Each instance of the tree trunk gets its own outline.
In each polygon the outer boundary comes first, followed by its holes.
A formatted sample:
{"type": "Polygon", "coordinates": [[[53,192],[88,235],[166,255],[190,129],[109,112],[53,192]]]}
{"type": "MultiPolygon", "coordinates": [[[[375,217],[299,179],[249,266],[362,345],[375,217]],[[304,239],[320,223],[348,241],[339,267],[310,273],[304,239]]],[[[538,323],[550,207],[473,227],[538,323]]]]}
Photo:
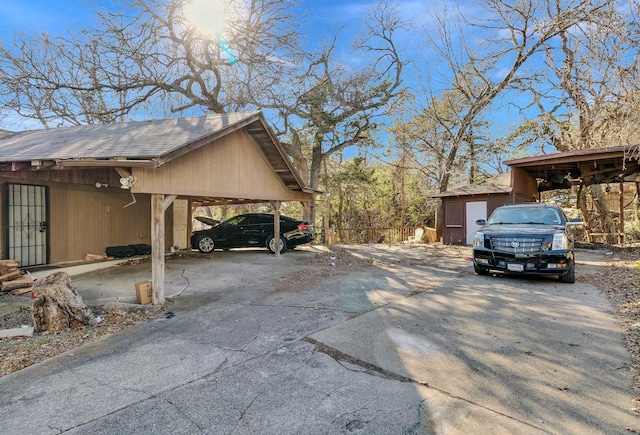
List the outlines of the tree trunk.
{"type": "Polygon", "coordinates": [[[613,218],[610,212],[609,206],[606,198],[605,193],[600,185],[591,185],[591,192],[597,213],[600,217],[601,227],[601,231],[606,234],[605,237],[605,242],[608,244],[614,244],[616,240],[615,234],[617,231],[613,218]]]}
{"type": "Polygon", "coordinates": [[[80,325],[95,325],[95,319],[91,311],[83,302],[81,297],[72,286],[69,275],[64,272],[57,272],[42,279],[36,281],[33,286],[33,291],[37,297],[32,306],[32,316],[35,333],[44,331],[56,333],[80,325]]]}

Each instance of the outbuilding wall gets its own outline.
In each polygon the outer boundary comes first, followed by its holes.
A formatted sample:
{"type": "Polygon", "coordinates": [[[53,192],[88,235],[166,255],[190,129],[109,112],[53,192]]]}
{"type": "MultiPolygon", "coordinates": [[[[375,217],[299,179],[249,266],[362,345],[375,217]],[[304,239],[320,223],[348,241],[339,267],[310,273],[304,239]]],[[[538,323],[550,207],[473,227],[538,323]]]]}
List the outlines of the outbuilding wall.
{"type": "Polygon", "coordinates": [[[534,202],[539,199],[538,185],[537,180],[531,177],[526,171],[521,168],[515,167],[511,169],[511,184],[513,191],[513,203],[519,203],[534,202]]]}
{"type": "Polygon", "coordinates": [[[512,203],[512,195],[507,193],[501,194],[494,194],[444,197],[442,198],[443,214],[443,238],[442,243],[447,244],[462,245],[466,244],[466,203],[469,202],[487,201],[487,218],[493,210],[499,206],[512,203]]]}

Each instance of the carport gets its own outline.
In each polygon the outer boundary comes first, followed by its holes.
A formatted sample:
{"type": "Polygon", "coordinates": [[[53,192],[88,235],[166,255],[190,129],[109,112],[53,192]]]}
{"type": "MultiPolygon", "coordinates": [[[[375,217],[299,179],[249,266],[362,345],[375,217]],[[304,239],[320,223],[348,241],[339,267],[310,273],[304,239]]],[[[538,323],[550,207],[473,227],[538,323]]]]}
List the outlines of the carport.
{"type": "MultiPolygon", "coordinates": [[[[151,243],[152,249],[153,303],[164,303],[164,253],[170,246],[183,245],[191,226],[191,206],[195,204],[226,204],[271,202],[277,215],[283,201],[299,201],[307,209],[312,193],[306,187],[260,111],[198,117],[99,125],[89,125],[9,133],[0,138],[0,179],[3,210],[0,220],[5,231],[0,234],[2,259],[20,255],[21,265],[29,266],[80,261],[87,252],[104,252],[105,246],[134,243],[151,243]],[[174,213],[165,220],[165,212],[171,207],[174,213]],[[173,230],[173,237],[166,237],[167,229],[173,230]],[[180,199],[180,207],[173,204],[180,199]]],[[[274,234],[279,237],[279,219],[274,219],[274,234]]]]}
{"type": "Polygon", "coordinates": [[[587,186],[595,184],[634,182],[640,181],[640,145],[622,146],[599,149],[590,149],[576,150],[546,155],[542,155],[506,161],[504,163],[512,168],[512,173],[523,172],[530,178],[536,180],[538,192],[557,189],[564,189],[581,184],[587,186]]]}
{"type": "MultiPolygon", "coordinates": [[[[520,174],[520,178],[527,178],[536,182],[539,200],[539,193],[550,190],[563,189],[569,189],[573,186],[586,186],[606,184],[608,193],[610,184],[618,184],[619,228],[617,235],[619,241],[624,240],[625,212],[625,183],[636,183],[636,195],[640,194],[640,145],[635,145],[595,149],[574,150],[565,152],[512,160],[503,162],[512,168],[512,174],[520,174]]],[[[588,233],[588,236],[605,236],[609,233],[588,233]]]]}

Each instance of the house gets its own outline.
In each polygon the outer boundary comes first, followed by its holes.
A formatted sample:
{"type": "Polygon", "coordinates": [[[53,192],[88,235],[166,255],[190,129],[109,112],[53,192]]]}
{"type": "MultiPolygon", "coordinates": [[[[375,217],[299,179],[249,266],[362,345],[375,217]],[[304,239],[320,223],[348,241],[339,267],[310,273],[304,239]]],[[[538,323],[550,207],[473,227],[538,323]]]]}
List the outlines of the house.
{"type": "Polygon", "coordinates": [[[174,119],[99,125],[87,125],[10,133],[0,136],[0,196],[2,200],[0,243],[0,257],[19,260],[22,267],[82,260],[87,253],[103,253],[108,246],[148,243],[152,245],[154,264],[154,291],[163,286],[164,252],[172,246],[187,247],[191,224],[191,208],[200,203],[219,204],[271,202],[277,211],[281,201],[298,201],[307,206],[312,197],[260,111],[174,119]]]}

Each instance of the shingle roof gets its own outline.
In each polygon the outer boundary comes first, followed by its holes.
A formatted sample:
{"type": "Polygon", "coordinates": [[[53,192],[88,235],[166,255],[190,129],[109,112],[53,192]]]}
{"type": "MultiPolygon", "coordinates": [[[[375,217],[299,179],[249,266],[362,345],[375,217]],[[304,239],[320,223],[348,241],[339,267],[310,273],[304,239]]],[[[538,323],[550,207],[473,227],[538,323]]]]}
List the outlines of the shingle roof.
{"type": "Polygon", "coordinates": [[[138,159],[153,159],[168,154],[196,141],[260,115],[260,111],[246,113],[220,114],[199,117],[130,122],[100,125],[85,125],[10,133],[5,136],[0,136],[0,162],[12,162],[36,160],[81,159],[108,159],[115,158],[138,159]]]}
{"type": "Polygon", "coordinates": [[[442,197],[461,196],[486,194],[509,193],[512,191],[511,182],[511,173],[507,172],[488,178],[482,182],[463,186],[451,189],[444,192],[432,195],[432,197],[442,197]]]}
{"type": "Polygon", "coordinates": [[[4,136],[0,135],[0,166],[15,167],[59,168],[82,167],[110,167],[159,166],[239,129],[243,129],[252,136],[278,176],[289,189],[308,192],[303,182],[280,143],[268,125],[261,111],[241,113],[220,114],[198,117],[145,121],[100,125],[87,125],[9,133],[4,136]]]}

